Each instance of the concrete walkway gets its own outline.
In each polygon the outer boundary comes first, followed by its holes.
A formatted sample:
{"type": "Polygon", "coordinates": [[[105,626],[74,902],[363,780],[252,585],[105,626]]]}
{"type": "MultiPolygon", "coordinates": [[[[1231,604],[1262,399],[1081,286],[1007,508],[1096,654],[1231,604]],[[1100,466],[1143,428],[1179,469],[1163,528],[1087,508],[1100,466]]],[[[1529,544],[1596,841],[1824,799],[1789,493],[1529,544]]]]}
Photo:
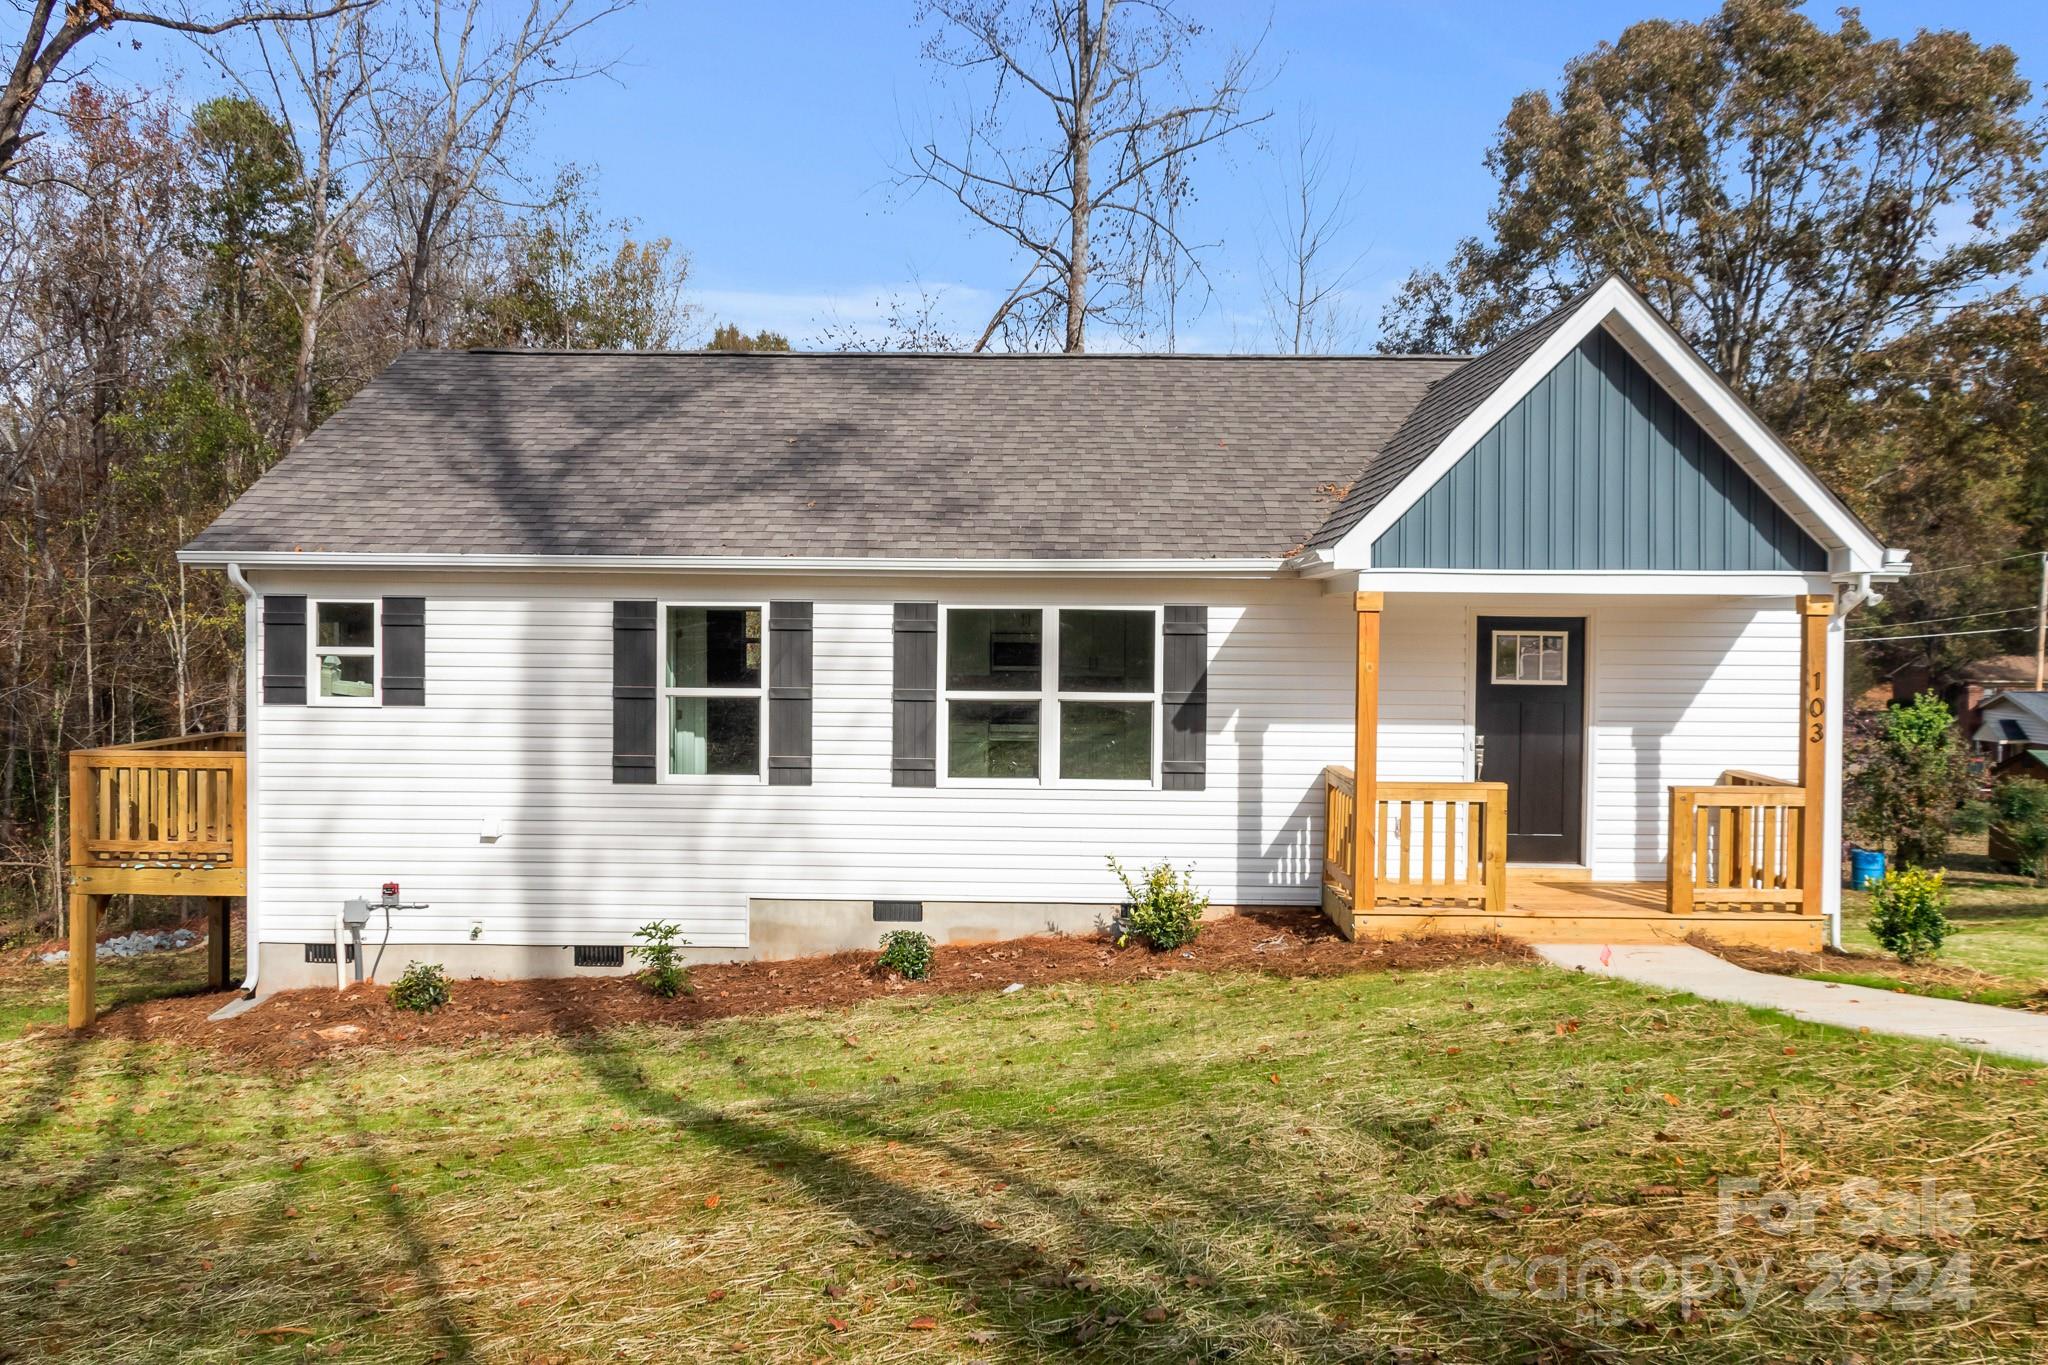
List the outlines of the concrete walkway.
{"type": "Polygon", "coordinates": [[[1535,945],[1539,955],[1555,965],[1711,999],[1779,1010],[1802,1020],[1858,1030],[1928,1039],[2028,1060],[2048,1062],[2048,1015],[1754,972],[1691,946],[1535,945]]]}

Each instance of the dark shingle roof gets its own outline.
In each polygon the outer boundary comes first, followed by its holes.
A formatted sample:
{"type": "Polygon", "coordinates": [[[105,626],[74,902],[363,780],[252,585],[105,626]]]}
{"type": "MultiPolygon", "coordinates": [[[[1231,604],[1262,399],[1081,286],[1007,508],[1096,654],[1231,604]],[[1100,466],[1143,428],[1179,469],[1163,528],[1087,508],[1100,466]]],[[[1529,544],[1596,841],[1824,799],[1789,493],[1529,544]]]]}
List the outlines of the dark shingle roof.
{"type": "Polygon", "coordinates": [[[1308,542],[1309,548],[1324,548],[1333,545],[1355,526],[1517,370],[1586,301],[1589,290],[1513,334],[1489,350],[1466,361],[1435,384],[1347,492],[1340,505],[1308,542]]]}
{"type": "Polygon", "coordinates": [[[211,554],[269,552],[1098,558],[1278,557],[1297,550],[1440,377],[1472,369],[1455,358],[1339,357],[775,355],[416,351],[401,357],[190,544],[211,554]]]}

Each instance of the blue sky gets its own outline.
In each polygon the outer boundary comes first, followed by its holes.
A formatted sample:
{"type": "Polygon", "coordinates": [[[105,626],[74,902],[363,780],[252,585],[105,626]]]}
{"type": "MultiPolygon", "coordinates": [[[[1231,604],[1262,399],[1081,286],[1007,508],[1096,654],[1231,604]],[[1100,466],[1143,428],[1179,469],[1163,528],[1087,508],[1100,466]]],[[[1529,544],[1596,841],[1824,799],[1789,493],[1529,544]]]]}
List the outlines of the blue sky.
{"type": "MultiPolygon", "coordinates": [[[[976,330],[1015,273],[1002,240],[972,228],[951,201],[931,192],[909,197],[891,183],[906,135],[941,98],[921,60],[910,0],[725,5],[646,0],[593,39],[591,49],[620,57],[616,82],[586,82],[553,98],[536,128],[530,155],[540,164],[573,160],[597,170],[605,211],[685,246],[692,256],[692,296],[709,318],[784,331],[800,344],[830,322],[871,324],[877,301],[920,280],[958,327],[976,330]]],[[[1413,267],[1442,259],[1455,239],[1481,225],[1493,191],[1480,159],[1510,101],[1522,89],[1554,85],[1564,61],[1642,17],[1698,18],[1716,6],[1703,0],[1549,4],[1470,0],[1276,0],[1263,52],[1277,71],[1259,99],[1275,113],[1270,151],[1246,140],[1197,164],[1197,237],[1220,243],[1209,255],[1216,294],[1179,339],[1182,349],[1269,349],[1257,286],[1258,241],[1283,178],[1276,156],[1304,108],[1352,167],[1358,201],[1343,259],[1357,259],[1351,303],[1368,342],[1381,303],[1413,267]]],[[[1949,26],[2014,47],[2029,78],[2048,80],[2048,4],[2038,0],[1884,0],[1862,6],[1865,23],[1877,34],[1904,36],[1923,26],[1949,26]]],[[[147,77],[170,65],[183,72],[187,95],[204,91],[203,67],[176,44],[157,37],[140,52],[118,52],[106,74],[147,77]]],[[[1248,41],[1267,23],[1267,7],[1184,0],[1213,24],[1215,42],[1248,41]]],[[[1832,4],[1820,0],[1809,11],[1832,27],[1832,4]]]]}

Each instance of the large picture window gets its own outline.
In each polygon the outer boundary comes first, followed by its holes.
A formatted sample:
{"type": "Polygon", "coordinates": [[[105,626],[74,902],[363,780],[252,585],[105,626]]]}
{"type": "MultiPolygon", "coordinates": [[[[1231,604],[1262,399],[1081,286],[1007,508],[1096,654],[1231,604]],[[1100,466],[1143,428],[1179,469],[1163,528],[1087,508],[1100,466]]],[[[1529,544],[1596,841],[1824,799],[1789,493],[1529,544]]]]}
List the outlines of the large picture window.
{"type": "Polygon", "coordinates": [[[944,697],[946,776],[955,781],[1151,783],[1154,779],[1158,712],[1158,612],[1151,608],[962,608],[944,612],[944,697]]]}
{"type": "Polygon", "coordinates": [[[765,657],[764,607],[757,605],[670,605],[664,611],[662,688],[666,730],[666,773],[675,777],[762,778],[765,657]]]}
{"type": "Polygon", "coordinates": [[[313,625],[309,663],[313,684],[311,695],[318,703],[333,705],[375,705],[378,698],[378,601],[326,601],[311,603],[313,625]]]}

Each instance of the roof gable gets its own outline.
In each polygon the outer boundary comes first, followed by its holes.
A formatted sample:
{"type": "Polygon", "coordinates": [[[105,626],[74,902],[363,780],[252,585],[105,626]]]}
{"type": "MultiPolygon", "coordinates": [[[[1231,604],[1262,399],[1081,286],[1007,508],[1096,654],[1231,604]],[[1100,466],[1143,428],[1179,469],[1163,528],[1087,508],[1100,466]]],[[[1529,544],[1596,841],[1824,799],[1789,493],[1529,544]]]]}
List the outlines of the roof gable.
{"type": "Polygon", "coordinates": [[[1720,447],[1609,331],[1599,327],[1584,337],[1373,543],[1373,567],[1458,569],[1821,572],[1827,568],[1827,553],[1720,447]]]}
{"type": "Polygon", "coordinates": [[[1902,552],[1888,550],[1634,289],[1614,275],[1586,294],[1443,379],[1357,480],[1343,503],[1308,545],[1322,565],[1342,571],[1377,568],[1372,547],[1517,405],[1597,328],[1608,331],[1728,458],[1826,555],[1825,569],[1890,580],[1910,571],[1902,552]]]}

